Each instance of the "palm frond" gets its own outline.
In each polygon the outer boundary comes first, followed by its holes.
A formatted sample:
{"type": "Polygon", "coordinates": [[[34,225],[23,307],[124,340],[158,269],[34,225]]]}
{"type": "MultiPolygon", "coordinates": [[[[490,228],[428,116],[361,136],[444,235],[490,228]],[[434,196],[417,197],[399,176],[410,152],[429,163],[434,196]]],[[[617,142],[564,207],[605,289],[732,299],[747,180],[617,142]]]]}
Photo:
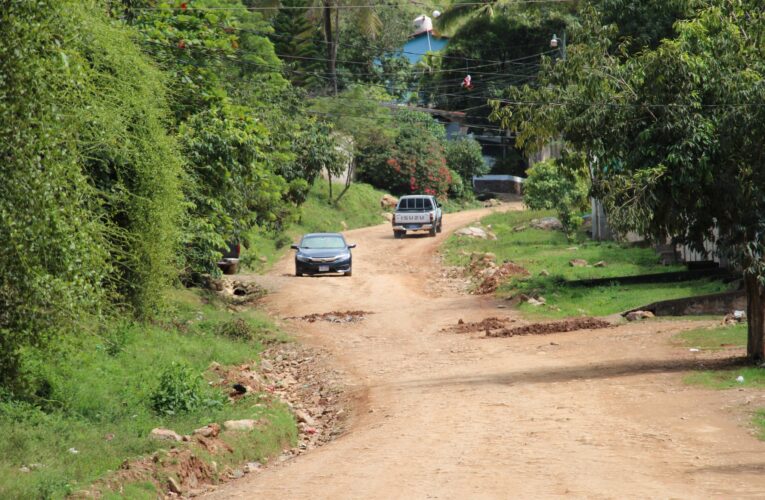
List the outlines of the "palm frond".
{"type": "Polygon", "coordinates": [[[357,0],[354,2],[362,5],[356,10],[356,21],[362,33],[369,38],[373,40],[381,33],[383,26],[382,21],[374,9],[374,8],[368,5],[363,5],[364,0],[360,2],[357,0]]]}

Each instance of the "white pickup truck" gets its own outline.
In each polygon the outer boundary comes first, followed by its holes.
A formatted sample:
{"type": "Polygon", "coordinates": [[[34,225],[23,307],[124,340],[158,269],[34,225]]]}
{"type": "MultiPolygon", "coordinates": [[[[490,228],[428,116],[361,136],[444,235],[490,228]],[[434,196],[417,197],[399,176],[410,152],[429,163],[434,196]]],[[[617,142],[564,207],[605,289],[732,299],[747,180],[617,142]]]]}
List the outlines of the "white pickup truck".
{"type": "Polygon", "coordinates": [[[424,195],[402,196],[398,203],[392,220],[393,232],[395,238],[401,238],[406,235],[407,231],[428,231],[431,236],[435,236],[437,232],[441,232],[442,228],[442,210],[434,196],[424,195]]]}

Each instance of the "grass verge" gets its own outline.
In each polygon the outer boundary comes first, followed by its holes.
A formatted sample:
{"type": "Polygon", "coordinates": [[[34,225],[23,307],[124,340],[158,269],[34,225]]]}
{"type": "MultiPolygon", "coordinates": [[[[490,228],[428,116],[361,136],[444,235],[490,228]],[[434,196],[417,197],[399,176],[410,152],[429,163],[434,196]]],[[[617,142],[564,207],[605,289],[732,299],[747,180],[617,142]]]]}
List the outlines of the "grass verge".
{"type": "MultiPolygon", "coordinates": [[[[740,367],[712,370],[702,370],[693,372],[685,377],[684,382],[691,385],[699,385],[707,388],[719,390],[735,388],[765,388],[765,368],[753,366],[738,366],[740,367]]],[[[728,348],[745,348],[747,341],[747,324],[743,323],[737,325],[695,329],[680,333],[673,338],[674,342],[684,347],[713,351],[728,348]]],[[[752,418],[752,423],[760,440],[765,440],[765,408],[756,411],[752,418]]]]}
{"type": "Polygon", "coordinates": [[[509,280],[498,288],[498,296],[507,297],[520,293],[543,296],[548,303],[538,308],[523,303],[519,308],[528,316],[534,318],[558,318],[583,315],[602,316],[616,313],[652,302],[727,290],[728,286],[716,280],[701,280],[677,283],[663,283],[632,285],[614,285],[595,287],[569,287],[563,280],[602,278],[668,272],[682,270],[683,266],[663,266],[653,249],[612,242],[597,242],[590,240],[583,230],[578,232],[573,241],[569,241],[562,232],[529,228],[517,231],[517,227],[526,226],[532,219],[555,215],[551,212],[525,211],[492,214],[481,221],[484,226],[490,226],[497,237],[496,241],[453,236],[446,243],[443,250],[448,264],[466,266],[473,252],[490,252],[495,254],[498,262],[512,261],[529,271],[530,277],[509,280]],[[586,267],[573,267],[568,263],[574,259],[584,259],[591,265],[586,267]],[[606,262],[605,268],[591,266],[600,261],[606,262]]]}
{"type": "MultiPolygon", "coordinates": [[[[240,418],[267,419],[270,425],[243,435],[236,441],[236,453],[225,458],[215,457],[219,462],[262,459],[280,451],[283,445],[296,441],[296,425],[288,409],[277,404],[263,404],[258,396],[247,397],[234,404],[229,403],[220,390],[197,378],[197,405],[189,411],[156,411],[152,402],[158,388],[162,371],[181,362],[197,377],[214,361],[223,365],[247,363],[257,359],[265,344],[281,335],[264,315],[256,311],[232,313],[195,293],[185,290],[173,292],[174,309],[165,322],[149,325],[123,323],[99,332],[85,332],[60,356],[49,358],[28,352],[28,364],[39,388],[34,403],[0,397],[0,425],[4,430],[4,439],[0,441],[0,498],[60,498],[84,488],[118,468],[124,460],[147,455],[168,446],[167,442],[148,439],[149,432],[156,427],[166,427],[184,435],[208,423],[240,418]],[[247,323],[250,339],[224,336],[226,324],[237,320],[247,323]]],[[[157,498],[148,484],[130,485],[132,494],[157,498]]]]}
{"type": "Polygon", "coordinates": [[[702,350],[711,350],[711,351],[734,347],[734,348],[745,347],[747,342],[747,325],[745,323],[728,326],[720,326],[712,328],[700,328],[682,332],[675,336],[673,340],[683,346],[690,348],[696,348],[702,350]]]}
{"type": "MultiPolygon", "coordinates": [[[[302,207],[302,214],[300,220],[285,232],[279,235],[255,232],[249,237],[251,244],[249,249],[243,249],[243,259],[249,269],[259,272],[267,269],[277,261],[302,234],[312,232],[337,232],[385,223],[379,201],[386,192],[377,190],[368,184],[354,183],[339,202],[333,205],[328,202],[328,184],[319,180],[313,185],[306,201],[302,207]]],[[[341,184],[334,184],[333,193],[335,199],[345,186],[341,184]]]]}

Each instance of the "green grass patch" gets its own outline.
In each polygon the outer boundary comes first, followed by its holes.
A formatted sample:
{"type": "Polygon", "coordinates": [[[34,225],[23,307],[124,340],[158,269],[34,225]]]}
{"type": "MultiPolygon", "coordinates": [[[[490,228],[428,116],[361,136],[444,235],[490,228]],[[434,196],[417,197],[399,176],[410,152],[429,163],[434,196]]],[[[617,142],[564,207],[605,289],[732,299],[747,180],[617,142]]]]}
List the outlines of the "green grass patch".
{"type": "Polygon", "coordinates": [[[758,431],[758,439],[765,441],[765,409],[759,409],[755,414],[753,418],[753,423],[755,427],[758,431]]]}
{"type": "MultiPolygon", "coordinates": [[[[297,225],[292,229],[291,233],[298,234],[313,232],[340,232],[344,230],[343,221],[348,229],[353,229],[381,224],[385,221],[381,215],[383,211],[380,206],[380,201],[385,192],[378,190],[367,184],[359,183],[352,184],[347,193],[336,204],[330,204],[328,198],[328,184],[324,181],[318,180],[312,188],[309,196],[302,208],[302,216],[297,225]]],[[[334,184],[333,189],[333,197],[337,197],[345,186],[341,184],[334,184]]]]}
{"type": "MultiPolygon", "coordinates": [[[[146,438],[153,427],[166,427],[184,435],[208,423],[241,418],[267,418],[272,425],[237,440],[236,456],[221,460],[258,460],[279,451],[283,444],[297,439],[295,424],[288,410],[280,405],[262,405],[258,396],[247,397],[234,405],[227,402],[219,389],[212,387],[203,378],[195,388],[199,402],[190,412],[158,413],[152,407],[152,397],[157,392],[161,375],[173,363],[186,365],[196,376],[202,375],[211,363],[236,364],[257,360],[265,342],[282,335],[264,315],[256,311],[232,313],[210,301],[203,302],[198,294],[183,290],[172,293],[175,309],[165,322],[152,325],[121,323],[96,333],[84,333],[64,355],[50,358],[31,351],[27,356],[27,364],[38,387],[37,398],[30,402],[0,399],[0,425],[4,430],[4,439],[0,441],[0,498],[60,498],[86,487],[110,471],[115,471],[124,460],[147,455],[168,445],[146,438]],[[234,320],[244,321],[253,335],[245,339],[221,335],[221,325],[234,320]],[[29,472],[19,472],[22,467],[29,468],[29,472]]],[[[143,485],[132,485],[136,497],[156,497],[143,485]]]]}
{"type": "MultiPolygon", "coordinates": [[[[348,229],[355,229],[384,223],[380,201],[385,192],[378,190],[367,184],[354,182],[338,203],[330,204],[328,200],[328,186],[325,180],[317,180],[302,207],[302,214],[298,222],[283,233],[278,235],[256,232],[248,236],[251,244],[249,249],[243,249],[243,259],[249,269],[259,272],[267,269],[282,257],[292,243],[297,241],[302,234],[314,232],[344,232],[343,222],[348,229]]],[[[344,184],[333,184],[333,195],[335,199],[344,188],[344,184]]]]}
{"type": "Polygon", "coordinates": [[[605,316],[621,312],[657,301],[674,299],[697,295],[726,291],[729,287],[720,281],[702,280],[674,283],[622,285],[614,284],[609,286],[587,287],[573,287],[562,285],[554,280],[540,278],[508,285],[503,285],[500,289],[500,293],[510,295],[518,291],[529,294],[539,293],[547,300],[547,306],[534,307],[524,303],[519,308],[528,318],[561,318],[575,316],[605,316]]]}
{"type": "Polygon", "coordinates": [[[707,370],[694,372],[685,377],[684,381],[689,384],[696,385],[701,385],[709,388],[718,389],[726,389],[743,387],[758,388],[765,388],[765,368],[753,366],[741,366],[741,367],[721,369],[719,370],[707,370]],[[743,382],[738,382],[736,378],[740,376],[744,378],[743,382]]]}
{"type": "Polygon", "coordinates": [[[496,254],[498,262],[513,261],[531,272],[530,278],[509,280],[498,289],[498,296],[511,296],[518,293],[539,294],[545,297],[548,305],[540,307],[521,305],[520,309],[528,316],[538,318],[555,318],[584,315],[609,315],[652,302],[727,290],[727,286],[720,281],[704,280],[676,283],[662,283],[631,285],[613,285],[594,287],[573,287],[565,285],[564,281],[613,277],[681,271],[683,266],[662,266],[654,249],[613,242],[594,242],[581,230],[571,242],[561,231],[549,231],[530,228],[518,231],[514,229],[527,225],[532,219],[555,215],[546,211],[524,211],[492,214],[481,221],[484,226],[489,226],[497,236],[497,241],[452,236],[443,248],[448,264],[466,266],[472,252],[490,252],[496,254]],[[591,265],[603,260],[607,267],[573,267],[568,264],[573,259],[584,259],[591,265]],[[549,276],[539,275],[545,271],[549,276]]]}
{"type": "Polygon", "coordinates": [[[675,336],[673,340],[686,347],[707,350],[717,350],[730,347],[745,347],[747,342],[747,326],[746,323],[729,326],[720,326],[712,328],[699,328],[680,333],[675,336]]]}
{"type": "Polygon", "coordinates": [[[483,208],[483,203],[473,198],[474,199],[454,200],[450,199],[442,203],[442,211],[445,213],[453,213],[466,210],[474,209],[483,208]]]}

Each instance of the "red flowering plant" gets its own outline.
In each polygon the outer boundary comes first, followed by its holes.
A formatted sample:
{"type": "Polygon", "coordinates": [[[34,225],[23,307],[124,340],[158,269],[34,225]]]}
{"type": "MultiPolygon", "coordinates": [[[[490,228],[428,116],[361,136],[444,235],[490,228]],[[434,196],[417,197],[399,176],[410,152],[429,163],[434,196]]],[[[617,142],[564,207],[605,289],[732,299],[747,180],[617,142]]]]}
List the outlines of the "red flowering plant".
{"type": "Polygon", "coordinates": [[[443,127],[427,115],[421,113],[407,112],[397,116],[399,120],[397,134],[393,137],[379,137],[360,152],[360,180],[368,182],[379,188],[387,190],[397,195],[414,194],[429,194],[444,199],[450,194],[462,191],[453,189],[453,184],[457,181],[454,172],[448,168],[445,153],[443,127]]]}

